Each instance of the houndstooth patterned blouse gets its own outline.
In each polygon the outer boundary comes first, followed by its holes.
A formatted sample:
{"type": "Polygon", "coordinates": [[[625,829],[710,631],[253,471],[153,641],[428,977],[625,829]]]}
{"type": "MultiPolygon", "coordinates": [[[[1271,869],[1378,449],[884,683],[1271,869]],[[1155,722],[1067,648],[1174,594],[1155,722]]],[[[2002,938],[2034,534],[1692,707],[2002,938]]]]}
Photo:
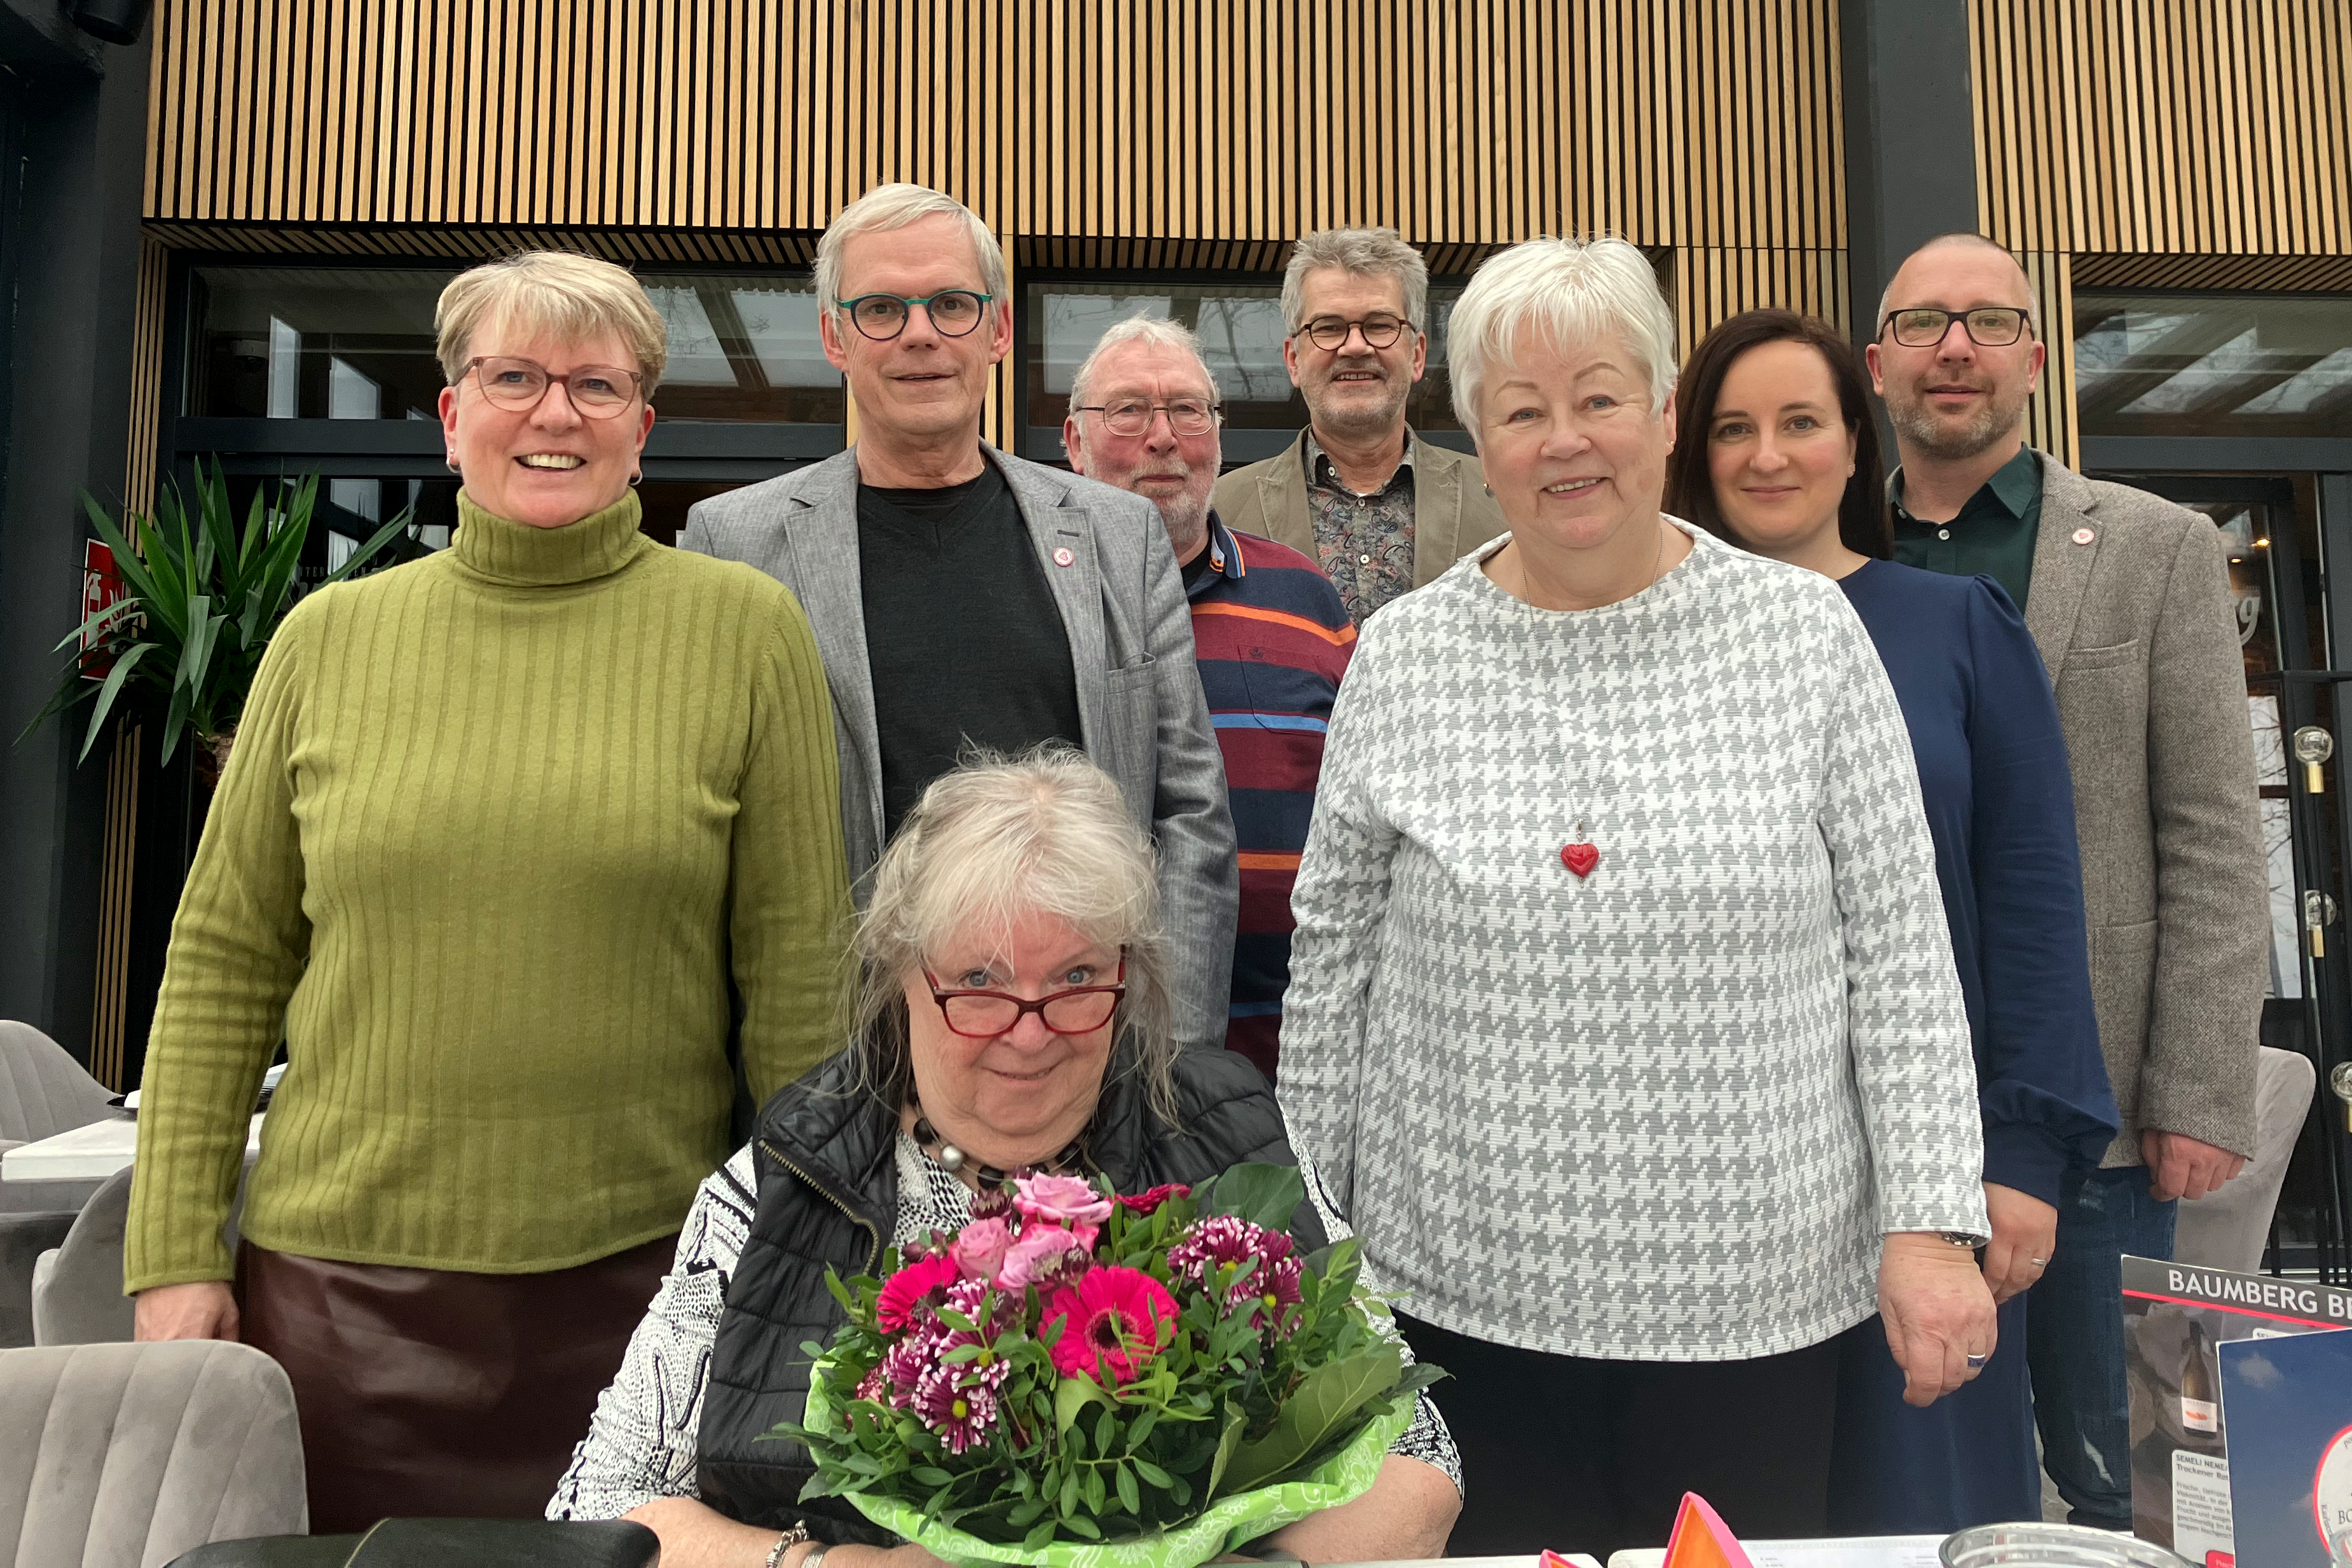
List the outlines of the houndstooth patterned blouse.
{"type": "Polygon", "coordinates": [[[1870,1316],[1883,1232],[1986,1230],[1973,1061],[1910,746],[1895,698],[1863,626],[1832,581],[1750,555],[1683,525],[1696,539],[1689,557],[1638,595],[1591,610],[1549,613],[1514,598],[1480,569],[1497,540],[1368,622],[1334,711],[1301,872],[1278,1090],[1297,1150],[1317,1162],[1381,1272],[1424,1321],[1491,1342],[1549,1353],[1636,1361],[1713,1361],[1769,1356],[1819,1342],[1870,1316]],[[1577,841],[1599,851],[1584,878],[1563,862],[1577,841]]]}
{"type": "MultiPolygon", "coordinates": [[[[600,1397],[592,1424],[546,1509],[550,1520],[614,1519],[646,1502],[667,1496],[697,1497],[697,1445],[709,1358],[732,1269],[740,1257],[756,1206],[755,1173],[748,1147],[702,1184],[680,1235],[677,1258],[634,1336],[615,1381],[600,1397]]],[[[970,1219],[971,1191],[901,1132],[897,1151],[900,1205],[891,1242],[899,1247],[935,1231],[957,1231],[970,1219]]],[[[1412,1424],[1391,1451],[1433,1465],[1462,1486],[1459,1456],[1433,1402],[1423,1393],[1412,1424]]],[[[1311,1165],[1302,1158],[1301,1173],[1331,1240],[1351,1234],[1311,1165]]],[[[1376,1294],[1383,1289],[1368,1266],[1362,1279],[1376,1294]]]]}

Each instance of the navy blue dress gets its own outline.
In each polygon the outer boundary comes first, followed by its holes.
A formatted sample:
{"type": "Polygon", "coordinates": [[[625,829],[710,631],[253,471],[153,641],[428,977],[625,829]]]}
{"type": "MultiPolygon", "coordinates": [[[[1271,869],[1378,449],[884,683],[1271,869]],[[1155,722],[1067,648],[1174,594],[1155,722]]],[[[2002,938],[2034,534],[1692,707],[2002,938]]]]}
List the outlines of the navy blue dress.
{"type": "MultiPolygon", "coordinates": [[[[2098,1044],[2088,975],[2084,912],[2069,763],[2051,684],[2020,612],[1990,577],[1962,578],[1873,560],[1841,581],[1885,665],[1910,734],[1973,1043],[1984,1134],[1986,1179],[2054,1203],[2068,1163],[2095,1167],[2116,1130],[2117,1115],[2098,1044]]],[[[2041,1518],[2041,1489],[2025,1352],[2027,1292],[2001,1306],[1996,1355],[1976,1380],[1922,1411],[1902,1404],[1903,1380],[1875,1316],[1844,1336],[1832,1474],[1831,1527],[1841,1533],[1943,1533],[1979,1523],[2041,1518]]]]}

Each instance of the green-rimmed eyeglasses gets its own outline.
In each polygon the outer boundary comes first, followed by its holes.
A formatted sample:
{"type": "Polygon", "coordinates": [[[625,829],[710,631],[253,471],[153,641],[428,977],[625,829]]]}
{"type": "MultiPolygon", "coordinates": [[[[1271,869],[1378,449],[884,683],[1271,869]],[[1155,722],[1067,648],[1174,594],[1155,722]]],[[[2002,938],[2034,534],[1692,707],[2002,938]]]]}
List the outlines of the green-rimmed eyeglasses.
{"type": "Polygon", "coordinates": [[[1160,404],[1139,398],[1118,400],[1105,405],[1077,405],[1076,411],[1098,413],[1106,428],[1115,435],[1131,437],[1145,435],[1151,426],[1155,414],[1165,412],[1171,432],[1178,437],[1200,437],[1216,428],[1222,406],[1203,398],[1181,398],[1160,404]]]}
{"type": "Polygon", "coordinates": [[[835,300],[836,306],[846,312],[861,334],[874,341],[891,341],[905,331],[913,306],[922,306],[933,330],[945,336],[959,337],[971,333],[978,325],[992,294],[957,289],[941,291],[928,297],[905,297],[872,293],[847,300],[835,300]]]}
{"type": "Polygon", "coordinates": [[[1934,308],[1915,308],[1890,311],[1882,323],[1882,331],[1891,326],[1896,343],[1910,347],[1931,347],[1941,343],[1954,320],[1962,321],[1969,338],[1978,346],[2007,346],[2015,344],[2029,328],[2028,312],[2019,308],[1986,307],[1958,312],[1934,308]]]}
{"type": "Polygon", "coordinates": [[[1393,315],[1380,313],[1354,321],[1333,316],[1319,317],[1304,324],[1294,336],[1304,335],[1318,348],[1334,353],[1345,345],[1351,331],[1360,331],[1368,347],[1377,350],[1393,346],[1405,331],[1413,328],[1413,323],[1393,315]]]}

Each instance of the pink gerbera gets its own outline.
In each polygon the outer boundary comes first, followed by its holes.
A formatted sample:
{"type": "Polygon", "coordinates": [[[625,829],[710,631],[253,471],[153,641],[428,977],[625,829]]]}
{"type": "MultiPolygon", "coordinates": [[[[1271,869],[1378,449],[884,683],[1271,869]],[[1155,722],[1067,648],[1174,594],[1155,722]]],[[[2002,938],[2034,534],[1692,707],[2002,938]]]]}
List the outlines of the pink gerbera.
{"type": "Polygon", "coordinates": [[[900,1268],[885,1282],[880,1292],[877,1310],[877,1324],[884,1333],[898,1333],[906,1329],[917,1306],[937,1306],[947,1288],[961,1277],[957,1264],[944,1254],[932,1254],[900,1268]]]}
{"type": "Polygon", "coordinates": [[[1051,1352],[1057,1370],[1066,1376],[1086,1373],[1113,1386],[1128,1384],[1172,1340],[1179,1308],[1165,1288],[1142,1270],[1120,1267],[1093,1268],[1074,1286],[1055,1292],[1040,1327],[1060,1321],[1065,1326],[1051,1352]]]}

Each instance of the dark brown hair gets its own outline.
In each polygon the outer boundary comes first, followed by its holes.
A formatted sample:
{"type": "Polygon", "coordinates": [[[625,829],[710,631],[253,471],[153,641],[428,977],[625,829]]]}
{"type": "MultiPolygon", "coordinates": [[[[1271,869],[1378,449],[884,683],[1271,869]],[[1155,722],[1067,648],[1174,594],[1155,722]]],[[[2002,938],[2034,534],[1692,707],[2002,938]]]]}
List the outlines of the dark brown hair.
{"type": "Polygon", "coordinates": [[[1865,394],[1865,384],[1856,355],[1836,329],[1822,320],[1777,308],[1747,310],[1719,324],[1699,343],[1683,370],[1676,390],[1677,441],[1669,460],[1664,509],[1737,545],[1746,546],[1723,518],[1716,499],[1708,460],[1709,429],[1724,380],[1734,363],[1748,351],[1774,342],[1799,342],[1813,347],[1823,358],[1837,391],[1842,417],[1855,444],[1855,465],[1839,506],[1839,534],[1845,547],[1870,559],[1888,559],[1892,553],[1892,539],[1877,430],[1865,394]]]}

